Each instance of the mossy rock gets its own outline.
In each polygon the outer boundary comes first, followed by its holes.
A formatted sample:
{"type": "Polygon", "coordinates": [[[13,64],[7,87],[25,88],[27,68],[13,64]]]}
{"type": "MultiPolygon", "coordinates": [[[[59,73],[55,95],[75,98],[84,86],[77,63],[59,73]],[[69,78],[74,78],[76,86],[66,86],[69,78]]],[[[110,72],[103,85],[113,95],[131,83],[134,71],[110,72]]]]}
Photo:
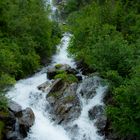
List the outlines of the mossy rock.
{"type": "Polygon", "coordinates": [[[70,95],[70,96],[65,97],[64,101],[65,103],[69,103],[75,100],[75,96],[70,95]]]}
{"type": "Polygon", "coordinates": [[[59,69],[64,65],[60,64],[56,64],[55,67],[57,69],[59,69]]]}
{"type": "Polygon", "coordinates": [[[56,79],[60,78],[65,82],[69,83],[69,84],[73,83],[78,82],[78,80],[75,75],[71,74],[66,74],[68,73],[65,72],[57,74],[54,78],[56,79]]]}
{"type": "Polygon", "coordinates": [[[60,92],[50,92],[47,97],[51,97],[50,96],[55,98],[56,99],[60,97],[62,97],[60,96],[64,93],[60,92]]]}

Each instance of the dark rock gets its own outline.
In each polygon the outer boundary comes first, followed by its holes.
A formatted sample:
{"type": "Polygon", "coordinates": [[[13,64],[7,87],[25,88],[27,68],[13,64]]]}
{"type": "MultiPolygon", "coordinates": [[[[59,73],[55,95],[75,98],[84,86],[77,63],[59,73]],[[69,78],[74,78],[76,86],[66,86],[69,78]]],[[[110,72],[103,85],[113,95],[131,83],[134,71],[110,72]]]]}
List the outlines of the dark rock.
{"type": "Polygon", "coordinates": [[[28,132],[29,132],[30,127],[34,124],[35,118],[34,114],[31,108],[27,108],[21,112],[21,116],[18,117],[19,126],[20,132],[23,136],[24,137],[26,137],[28,132]]]}
{"type": "Polygon", "coordinates": [[[49,79],[53,79],[57,73],[57,70],[54,66],[53,68],[48,68],[47,73],[47,78],[49,79]]]}
{"type": "Polygon", "coordinates": [[[6,134],[6,140],[24,140],[17,132],[13,131],[8,131],[6,134]]]}
{"type": "Polygon", "coordinates": [[[96,71],[95,69],[88,68],[90,67],[86,64],[85,64],[83,60],[78,61],[76,63],[77,69],[80,69],[81,70],[83,75],[87,75],[96,71]]]}
{"type": "Polygon", "coordinates": [[[51,86],[48,94],[52,92],[56,92],[60,90],[61,90],[61,89],[64,85],[64,83],[62,79],[56,79],[52,84],[51,86]]]}
{"type": "Polygon", "coordinates": [[[102,105],[99,105],[95,106],[91,109],[90,109],[88,113],[89,113],[89,118],[92,120],[96,119],[104,114],[104,107],[102,105]]]}
{"type": "Polygon", "coordinates": [[[27,136],[27,132],[28,133],[30,128],[33,124],[35,120],[35,117],[33,111],[29,108],[24,109],[26,110],[21,110],[21,106],[16,103],[17,102],[11,101],[10,101],[8,105],[9,106],[8,110],[9,109],[6,115],[4,116],[0,116],[0,117],[3,121],[5,124],[4,136],[6,140],[22,140],[27,136]]]}
{"type": "Polygon", "coordinates": [[[105,134],[105,130],[107,123],[107,116],[106,118],[104,107],[101,105],[97,105],[95,106],[91,109],[90,109],[88,113],[89,115],[90,120],[95,120],[95,126],[97,127],[99,134],[104,135],[105,134]]]}
{"type": "Polygon", "coordinates": [[[79,92],[81,95],[83,97],[87,99],[90,99],[94,97],[96,93],[96,90],[100,83],[100,78],[96,76],[92,77],[90,77],[86,78],[82,81],[81,88],[79,92]]]}
{"type": "Polygon", "coordinates": [[[78,81],[81,81],[82,80],[82,76],[80,75],[76,75],[76,79],[77,77],[78,81]]]}
{"type": "Polygon", "coordinates": [[[105,115],[101,115],[103,116],[99,116],[96,121],[95,124],[99,130],[104,130],[105,126],[106,126],[107,118],[105,115]]]}
{"type": "Polygon", "coordinates": [[[38,89],[43,91],[43,92],[47,91],[48,87],[49,89],[50,83],[51,82],[47,81],[46,82],[42,84],[37,87],[38,89]]]}

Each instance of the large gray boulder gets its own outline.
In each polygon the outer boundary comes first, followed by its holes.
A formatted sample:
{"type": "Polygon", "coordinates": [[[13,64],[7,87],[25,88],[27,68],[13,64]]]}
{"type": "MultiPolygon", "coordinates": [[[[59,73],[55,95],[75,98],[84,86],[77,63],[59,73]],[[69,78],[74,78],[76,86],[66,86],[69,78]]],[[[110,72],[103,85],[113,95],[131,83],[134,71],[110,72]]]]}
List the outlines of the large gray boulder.
{"type": "Polygon", "coordinates": [[[66,125],[68,123],[75,120],[75,119],[79,117],[81,109],[79,99],[76,93],[78,86],[78,84],[76,83],[74,83],[70,85],[65,87],[65,90],[64,88],[58,91],[53,93],[54,92],[50,92],[47,96],[47,99],[50,104],[53,105],[51,111],[50,109],[50,114],[51,114],[54,121],[58,124],[66,125]]]}

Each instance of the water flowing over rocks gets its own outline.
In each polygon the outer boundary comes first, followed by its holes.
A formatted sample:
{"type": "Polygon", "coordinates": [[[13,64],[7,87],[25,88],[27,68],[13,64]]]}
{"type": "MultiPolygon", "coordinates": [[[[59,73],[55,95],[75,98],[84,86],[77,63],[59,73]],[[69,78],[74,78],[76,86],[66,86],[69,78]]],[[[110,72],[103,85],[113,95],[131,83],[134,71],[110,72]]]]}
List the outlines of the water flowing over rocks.
{"type": "Polygon", "coordinates": [[[94,97],[96,93],[96,89],[99,85],[100,83],[100,79],[101,78],[97,77],[92,78],[94,77],[89,77],[85,79],[84,79],[81,85],[81,87],[79,93],[81,96],[87,99],[90,99],[94,97]]]}
{"type": "Polygon", "coordinates": [[[62,39],[60,45],[58,45],[58,50],[57,54],[53,56],[52,60],[52,64],[46,68],[46,74],[42,71],[29,78],[22,80],[18,81],[16,85],[8,92],[8,97],[12,98],[12,100],[16,102],[11,102],[9,108],[10,115],[9,115],[6,120],[7,131],[5,140],[23,140],[26,136],[26,140],[56,140],[56,138],[59,140],[104,140],[104,136],[99,135],[98,132],[102,131],[106,123],[106,119],[104,115],[104,106],[103,99],[106,92],[107,87],[101,84],[102,79],[95,75],[93,76],[86,76],[82,75],[76,68],[75,63],[72,58],[69,58],[68,55],[67,48],[71,37],[67,32],[62,39]],[[75,82],[70,82],[66,81],[62,78],[58,78],[54,77],[59,73],[68,76],[73,75],[80,79],[75,82]],[[63,74],[59,71],[64,72],[63,74]]]}
{"type": "Polygon", "coordinates": [[[31,108],[27,108],[23,110],[21,106],[15,102],[10,100],[8,104],[8,111],[6,115],[4,116],[0,116],[0,119],[4,121],[5,123],[5,140],[23,140],[23,138],[27,137],[27,133],[29,132],[30,127],[34,124],[35,118],[34,114],[31,108]]]}

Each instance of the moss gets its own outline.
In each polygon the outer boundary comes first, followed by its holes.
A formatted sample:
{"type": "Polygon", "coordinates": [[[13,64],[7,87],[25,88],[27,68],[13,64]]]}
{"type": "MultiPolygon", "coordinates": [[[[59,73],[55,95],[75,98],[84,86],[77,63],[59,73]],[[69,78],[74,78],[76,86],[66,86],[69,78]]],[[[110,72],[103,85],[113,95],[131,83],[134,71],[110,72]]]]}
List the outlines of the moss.
{"type": "Polygon", "coordinates": [[[60,73],[55,76],[55,79],[61,78],[64,82],[66,82],[70,84],[76,82],[78,82],[78,79],[72,74],[68,74],[65,72],[61,73],[60,73]]]}
{"type": "Polygon", "coordinates": [[[0,121],[0,140],[4,139],[3,138],[3,134],[4,126],[4,122],[0,121]]]}
{"type": "Polygon", "coordinates": [[[52,92],[48,94],[48,97],[52,96],[53,97],[56,99],[60,97],[63,93],[61,92],[52,92]]]}
{"type": "Polygon", "coordinates": [[[65,97],[64,101],[65,103],[72,102],[74,99],[75,101],[75,96],[70,95],[70,96],[65,97]]]}
{"type": "Polygon", "coordinates": [[[56,69],[60,69],[62,66],[62,64],[56,64],[55,67],[56,69]]]}
{"type": "Polygon", "coordinates": [[[58,74],[62,74],[67,72],[64,70],[57,70],[56,73],[58,74]]]}

